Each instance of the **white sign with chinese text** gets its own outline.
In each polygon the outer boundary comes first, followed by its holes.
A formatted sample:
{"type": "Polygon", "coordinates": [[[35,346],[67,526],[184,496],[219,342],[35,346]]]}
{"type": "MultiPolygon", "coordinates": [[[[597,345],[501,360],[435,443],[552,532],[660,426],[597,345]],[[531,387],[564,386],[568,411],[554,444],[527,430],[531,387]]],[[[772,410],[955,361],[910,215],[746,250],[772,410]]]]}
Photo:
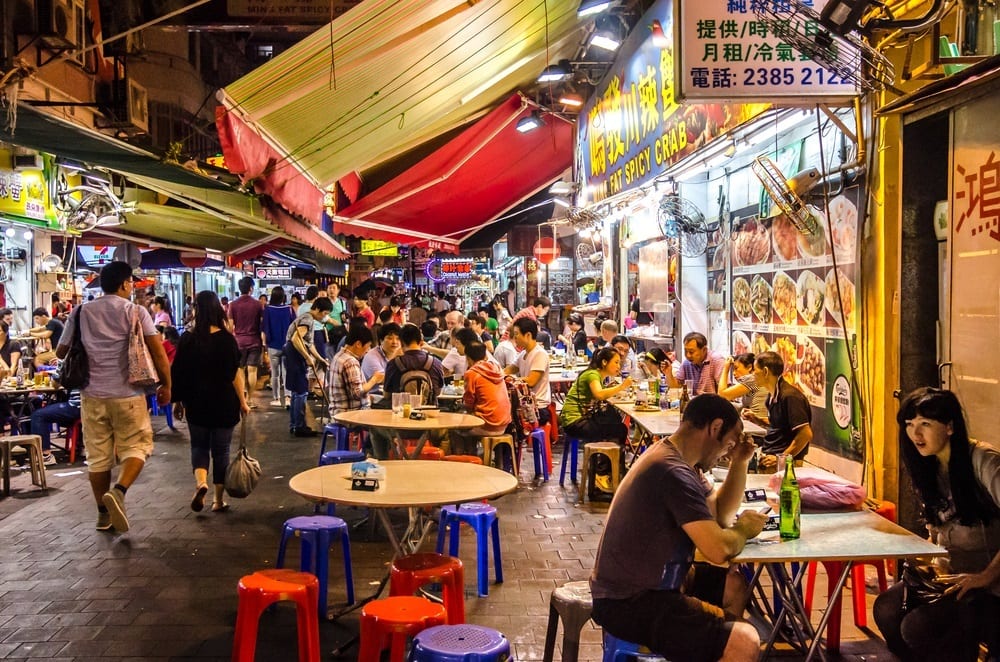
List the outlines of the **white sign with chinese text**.
{"type": "MultiPolygon", "coordinates": [[[[789,2],[781,0],[679,0],[677,28],[679,47],[677,51],[678,72],[677,77],[679,96],[685,100],[726,101],[768,101],[806,98],[811,102],[819,98],[830,100],[853,97],[858,93],[854,84],[809,58],[775,35],[767,23],[759,19],[752,9],[756,2],[773,2],[781,6],[788,6],[789,2]]],[[[804,0],[803,4],[819,13],[828,0],[804,0]]],[[[805,23],[805,31],[824,29],[811,21],[805,23]]]]}

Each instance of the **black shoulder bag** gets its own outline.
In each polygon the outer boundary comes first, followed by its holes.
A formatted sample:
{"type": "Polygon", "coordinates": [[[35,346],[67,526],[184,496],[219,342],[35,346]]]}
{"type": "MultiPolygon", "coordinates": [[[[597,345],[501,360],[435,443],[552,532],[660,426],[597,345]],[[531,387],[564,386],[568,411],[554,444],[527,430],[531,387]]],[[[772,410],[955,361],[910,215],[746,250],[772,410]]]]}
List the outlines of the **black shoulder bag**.
{"type": "Polygon", "coordinates": [[[59,382],[62,387],[68,390],[85,389],[89,384],[89,358],[81,338],[82,309],[84,305],[80,305],[72,312],[75,316],[73,336],[69,349],[61,364],[59,382]]]}

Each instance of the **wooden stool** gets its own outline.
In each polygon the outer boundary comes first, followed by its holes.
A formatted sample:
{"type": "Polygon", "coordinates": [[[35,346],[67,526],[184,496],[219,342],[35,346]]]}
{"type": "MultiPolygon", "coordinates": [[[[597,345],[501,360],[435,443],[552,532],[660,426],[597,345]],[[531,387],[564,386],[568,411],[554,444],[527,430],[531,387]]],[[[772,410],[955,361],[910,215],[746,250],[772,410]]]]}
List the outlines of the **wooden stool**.
{"type": "Polygon", "coordinates": [[[611,465],[611,483],[612,491],[616,490],[620,479],[621,450],[619,445],[615,442],[592,442],[584,445],[584,455],[579,486],[579,502],[584,504],[591,480],[591,462],[594,455],[602,454],[609,458],[611,465]]]}
{"type": "Polygon", "coordinates": [[[579,653],[580,633],[591,617],[593,603],[588,581],[573,581],[554,589],[550,598],[548,623],[543,658],[543,662],[553,662],[555,643],[560,617],[563,622],[562,662],[577,662],[579,653]]]}
{"type": "Polygon", "coordinates": [[[359,662],[379,662],[384,641],[390,644],[390,662],[403,662],[407,639],[430,627],[445,624],[447,619],[444,606],[430,601],[425,598],[408,596],[397,596],[370,602],[361,611],[359,662]]]}
{"type": "Polygon", "coordinates": [[[448,623],[452,625],[465,623],[464,588],[464,567],[461,559],[434,553],[419,553],[400,557],[392,562],[390,572],[390,596],[413,595],[418,589],[426,584],[437,583],[441,585],[443,602],[447,613],[448,623]]]}
{"type": "Polygon", "coordinates": [[[238,584],[238,607],[232,654],[233,662],[254,662],[259,617],[269,605],[281,601],[292,601],[296,604],[298,635],[298,658],[300,662],[320,662],[317,602],[319,590],[317,578],[311,574],[287,570],[269,570],[259,571],[241,578],[238,584]]]}
{"type": "Polygon", "coordinates": [[[483,454],[483,461],[485,466],[496,466],[493,461],[493,453],[496,448],[503,446],[507,446],[510,454],[510,463],[509,468],[504,468],[502,461],[498,468],[502,468],[516,476],[518,475],[516,458],[514,446],[514,441],[511,435],[504,434],[496,436],[485,436],[482,438],[483,454]]]}
{"type": "Polygon", "coordinates": [[[2,496],[10,496],[10,466],[12,457],[11,450],[15,445],[22,445],[28,449],[32,484],[46,491],[47,488],[41,438],[39,435],[17,435],[13,436],[0,437],[0,460],[3,464],[2,473],[2,496]]]}

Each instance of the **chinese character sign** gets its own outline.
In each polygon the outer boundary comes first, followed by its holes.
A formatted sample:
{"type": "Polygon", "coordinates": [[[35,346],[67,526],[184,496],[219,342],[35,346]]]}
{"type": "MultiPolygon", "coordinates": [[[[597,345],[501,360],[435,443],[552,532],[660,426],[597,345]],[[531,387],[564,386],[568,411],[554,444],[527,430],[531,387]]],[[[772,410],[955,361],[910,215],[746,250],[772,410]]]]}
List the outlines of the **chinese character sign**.
{"type": "Polygon", "coordinates": [[[655,25],[666,34],[673,33],[673,1],[661,0],[646,12],[621,49],[619,56],[580,114],[577,160],[578,169],[586,174],[587,187],[582,193],[581,204],[589,204],[648,182],[679,160],[721,134],[765,110],[767,105],[711,105],[681,106],[675,98],[675,53],[672,45],[662,46],[655,43],[650,26],[655,25]]]}
{"type": "MultiPolygon", "coordinates": [[[[780,0],[680,0],[678,82],[679,96],[687,100],[762,100],[802,97],[835,99],[857,95],[856,86],[798,51],[783,39],[775,35],[767,22],[760,20],[753,10],[755,4],[763,2],[776,3],[775,12],[790,13],[791,4],[780,0]]],[[[800,26],[807,36],[823,30],[814,20],[789,21],[789,25],[800,26]]],[[[804,0],[803,4],[819,12],[828,0],[804,0]]]]}

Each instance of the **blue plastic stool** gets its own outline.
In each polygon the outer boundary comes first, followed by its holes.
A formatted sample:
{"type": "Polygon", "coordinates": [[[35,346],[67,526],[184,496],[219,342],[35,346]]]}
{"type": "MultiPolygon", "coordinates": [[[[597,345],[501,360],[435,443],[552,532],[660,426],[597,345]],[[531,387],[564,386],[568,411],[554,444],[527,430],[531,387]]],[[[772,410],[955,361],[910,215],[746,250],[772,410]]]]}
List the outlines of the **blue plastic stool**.
{"type": "MultiPolygon", "coordinates": [[[[169,429],[174,430],[174,423],[172,409],[174,408],[169,404],[168,404],[162,408],[169,429]]],[[[156,416],[160,415],[161,411],[156,395],[150,395],[148,398],[152,415],[156,416]]]]}
{"type": "Polygon", "coordinates": [[[337,423],[325,424],[321,440],[320,457],[326,452],[327,438],[332,435],[336,438],[336,450],[348,450],[348,428],[337,423]]]}
{"type": "Polygon", "coordinates": [[[564,487],[567,465],[567,456],[571,461],[571,481],[574,485],[577,484],[579,441],[580,440],[566,436],[565,440],[561,464],[559,485],[564,487]]]}
{"type": "Polygon", "coordinates": [[[603,662],[626,662],[632,658],[645,662],[666,662],[665,658],[649,652],[647,649],[637,644],[619,639],[610,634],[605,631],[603,635],[604,653],[602,658],[603,662]]]}
{"type": "MultiPolygon", "coordinates": [[[[339,450],[332,450],[321,454],[318,466],[323,466],[364,461],[366,458],[365,454],[359,451],[339,450]]],[[[327,515],[332,516],[335,514],[335,504],[331,502],[327,504],[327,515]]],[[[314,509],[314,513],[319,513],[321,507],[317,504],[314,509]]]]}
{"type": "Polygon", "coordinates": [[[539,427],[534,429],[530,435],[531,439],[535,474],[536,479],[540,474],[545,482],[549,481],[548,461],[546,449],[546,441],[544,429],[539,427]]]}
{"type": "Polygon", "coordinates": [[[329,553],[334,535],[341,538],[344,561],[347,604],[355,603],[348,526],[344,520],[336,517],[318,515],[294,517],[284,522],[275,568],[283,568],[287,542],[293,535],[301,537],[300,564],[300,571],[314,573],[319,581],[318,609],[321,615],[326,615],[329,568],[329,553]]]}
{"type": "Polygon", "coordinates": [[[460,523],[465,522],[475,530],[477,539],[477,560],[478,592],[481,597],[489,594],[488,536],[491,532],[496,578],[496,583],[503,583],[501,554],[499,536],[499,521],[496,509],[486,504],[478,503],[467,503],[457,507],[449,505],[442,506],[439,522],[436,550],[438,554],[443,553],[446,528],[450,528],[449,556],[458,557],[460,534],[460,523]]]}
{"type": "Polygon", "coordinates": [[[510,644],[506,637],[498,631],[482,626],[467,624],[433,626],[422,631],[414,637],[409,658],[409,662],[505,662],[510,659],[510,644]]]}

